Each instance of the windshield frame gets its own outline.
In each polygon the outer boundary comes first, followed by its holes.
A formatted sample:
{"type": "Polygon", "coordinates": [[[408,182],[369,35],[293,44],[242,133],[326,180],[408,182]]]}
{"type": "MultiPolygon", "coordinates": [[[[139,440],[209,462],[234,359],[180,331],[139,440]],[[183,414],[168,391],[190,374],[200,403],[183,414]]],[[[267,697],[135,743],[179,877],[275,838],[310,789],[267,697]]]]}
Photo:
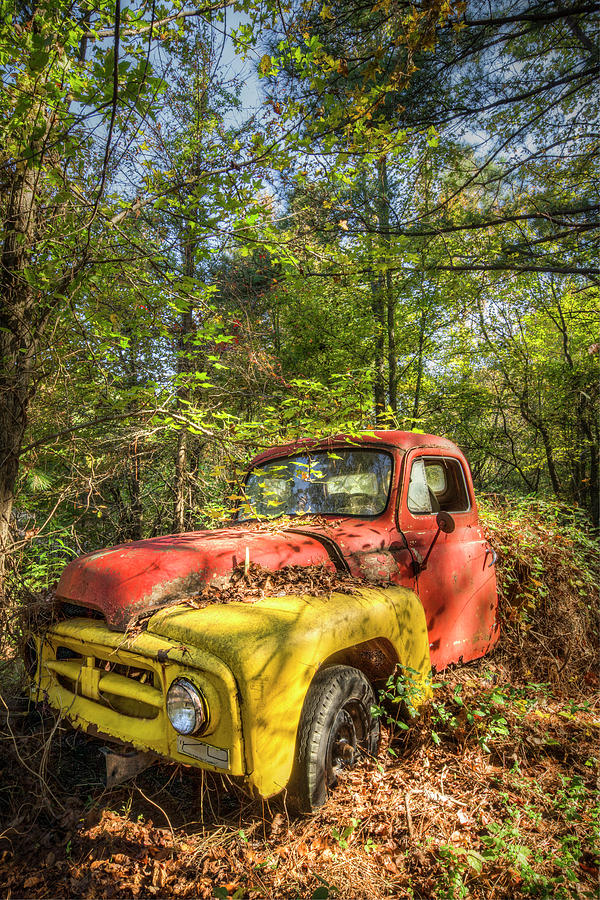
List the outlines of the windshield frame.
{"type": "Polygon", "coordinates": [[[240,499],[237,503],[234,512],[233,521],[237,523],[264,522],[275,522],[279,519],[287,517],[293,519],[327,518],[337,520],[348,518],[374,520],[386,515],[390,508],[390,501],[394,491],[396,471],[396,453],[388,446],[366,444],[361,442],[355,445],[346,443],[342,445],[338,445],[308,449],[303,449],[293,453],[285,453],[280,456],[272,456],[256,465],[251,466],[246,473],[241,488],[244,495],[249,476],[257,469],[285,460],[337,451],[366,452],[385,453],[391,460],[390,479],[385,504],[380,512],[373,514],[344,512],[284,513],[274,516],[240,518],[240,512],[244,501],[240,499]]]}

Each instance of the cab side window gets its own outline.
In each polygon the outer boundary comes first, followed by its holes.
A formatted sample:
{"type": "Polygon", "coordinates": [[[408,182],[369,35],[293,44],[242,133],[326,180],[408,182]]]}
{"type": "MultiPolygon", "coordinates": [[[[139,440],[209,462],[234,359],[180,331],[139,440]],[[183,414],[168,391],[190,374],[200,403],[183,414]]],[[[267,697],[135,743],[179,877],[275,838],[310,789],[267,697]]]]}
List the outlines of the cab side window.
{"type": "Polygon", "coordinates": [[[426,476],[424,460],[422,457],[413,462],[411,469],[407,501],[409,510],[414,513],[421,514],[432,512],[432,499],[426,476]]]}
{"type": "Polygon", "coordinates": [[[412,463],[407,501],[408,509],[415,514],[432,514],[440,511],[461,512],[468,510],[470,505],[462,464],[457,459],[441,457],[420,457],[412,463]]]}

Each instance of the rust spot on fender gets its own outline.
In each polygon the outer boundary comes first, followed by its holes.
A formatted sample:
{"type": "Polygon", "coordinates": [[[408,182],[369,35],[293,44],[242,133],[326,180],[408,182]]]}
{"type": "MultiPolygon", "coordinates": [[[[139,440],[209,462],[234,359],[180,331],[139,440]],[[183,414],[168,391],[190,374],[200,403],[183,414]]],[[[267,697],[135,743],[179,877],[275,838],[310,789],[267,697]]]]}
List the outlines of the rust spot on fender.
{"type": "Polygon", "coordinates": [[[390,582],[400,572],[399,567],[392,553],[386,550],[377,550],[375,551],[355,551],[348,559],[352,576],[363,578],[366,582],[390,582]]]}

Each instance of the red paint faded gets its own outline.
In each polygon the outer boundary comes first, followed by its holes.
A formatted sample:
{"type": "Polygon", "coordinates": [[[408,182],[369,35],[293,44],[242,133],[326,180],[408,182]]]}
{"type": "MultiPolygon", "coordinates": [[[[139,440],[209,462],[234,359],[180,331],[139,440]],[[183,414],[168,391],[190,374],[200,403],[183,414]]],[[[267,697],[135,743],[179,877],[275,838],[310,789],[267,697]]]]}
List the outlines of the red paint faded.
{"type": "Polygon", "coordinates": [[[467,661],[483,655],[498,639],[496,579],[489,547],[481,533],[468,463],[458,448],[448,439],[409,432],[380,431],[361,438],[339,435],[322,441],[305,440],[267,450],[255,459],[252,465],[300,452],[359,444],[387,449],[394,458],[392,485],[386,510],[377,517],[319,517],[319,523],[275,530],[251,530],[242,525],[219,531],[205,531],[149,539],[93,553],[72,562],[63,573],[56,592],[63,599],[101,611],[111,627],[121,629],[151,611],[196,593],[209,581],[226,576],[249,555],[251,561],[273,570],[288,565],[324,564],[331,568],[344,568],[367,581],[384,581],[412,588],[420,595],[428,623],[432,664],[438,669],[461,660],[467,661]],[[450,511],[456,526],[452,534],[440,533],[424,570],[419,564],[426,556],[437,530],[435,513],[412,515],[407,506],[408,482],[411,464],[421,456],[457,460],[464,472],[469,508],[463,512],[450,511]]]}
{"type": "Polygon", "coordinates": [[[484,655],[498,639],[499,633],[496,619],[497,601],[496,577],[490,548],[479,526],[477,507],[467,461],[457,447],[450,449],[420,446],[406,453],[404,464],[407,475],[403,478],[398,505],[399,526],[407,540],[410,551],[417,560],[424,559],[437,531],[435,514],[416,515],[410,512],[407,502],[408,484],[408,473],[413,462],[421,456],[459,460],[463,469],[470,508],[463,512],[451,512],[456,528],[451,534],[440,533],[428,560],[426,568],[417,574],[417,589],[426,613],[432,663],[439,670],[451,663],[471,660],[484,655]]]}
{"type": "Polygon", "coordinates": [[[227,576],[235,566],[245,562],[247,549],[250,561],[275,570],[287,565],[308,565],[324,563],[331,568],[336,568],[323,544],[308,536],[289,533],[258,533],[246,530],[231,529],[215,531],[203,531],[159,537],[121,545],[86,555],[70,563],[64,571],[57,587],[57,595],[65,600],[100,611],[112,628],[120,629],[149,612],[197,593],[212,579],[227,576]]]}

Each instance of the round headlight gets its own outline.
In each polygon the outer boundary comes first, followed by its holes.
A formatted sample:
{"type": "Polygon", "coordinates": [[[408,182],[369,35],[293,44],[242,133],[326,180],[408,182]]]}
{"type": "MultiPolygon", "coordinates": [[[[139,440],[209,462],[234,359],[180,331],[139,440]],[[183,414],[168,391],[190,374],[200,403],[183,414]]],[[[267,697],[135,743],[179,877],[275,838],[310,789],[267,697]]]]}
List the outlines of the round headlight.
{"type": "Polygon", "coordinates": [[[199,690],[188,680],[184,678],[180,678],[173,681],[168,690],[166,706],[169,719],[174,729],[181,734],[194,734],[201,730],[207,723],[208,718],[205,700],[199,690]]]}

